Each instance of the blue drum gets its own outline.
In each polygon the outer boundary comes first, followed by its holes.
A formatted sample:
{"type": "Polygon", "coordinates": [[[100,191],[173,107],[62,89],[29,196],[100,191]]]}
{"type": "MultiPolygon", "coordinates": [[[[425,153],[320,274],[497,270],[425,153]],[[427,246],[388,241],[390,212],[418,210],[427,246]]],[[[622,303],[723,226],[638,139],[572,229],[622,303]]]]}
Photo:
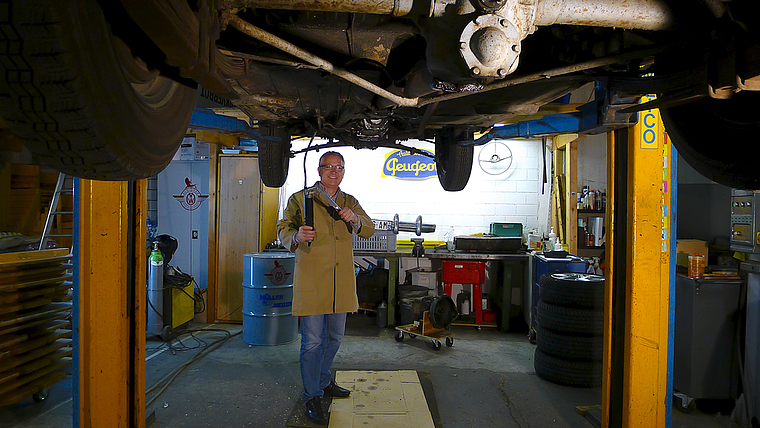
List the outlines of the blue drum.
{"type": "Polygon", "coordinates": [[[286,252],[271,252],[267,253],[249,253],[244,255],[243,308],[243,342],[253,345],[276,345],[294,342],[298,337],[298,326],[297,317],[292,315],[293,279],[295,264],[295,254],[286,252]]]}

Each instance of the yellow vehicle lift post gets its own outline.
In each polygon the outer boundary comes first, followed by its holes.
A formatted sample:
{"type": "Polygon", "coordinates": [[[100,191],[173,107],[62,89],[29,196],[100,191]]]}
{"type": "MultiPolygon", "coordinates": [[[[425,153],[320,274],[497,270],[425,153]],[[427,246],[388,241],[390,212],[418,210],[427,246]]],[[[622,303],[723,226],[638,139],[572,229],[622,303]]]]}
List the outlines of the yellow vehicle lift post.
{"type": "Polygon", "coordinates": [[[672,317],[675,264],[670,262],[675,250],[675,153],[667,139],[657,109],[639,112],[639,120],[636,126],[609,134],[608,145],[608,191],[610,215],[608,219],[608,267],[605,300],[604,368],[602,421],[604,427],[665,427],[670,418],[672,395],[672,317]]]}
{"type": "Polygon", "coordinates": [[[146,192],[146,179],[135,182],[119,182],[80,180],[76,187],[79,206],[75,220],[76,240],[74,295],[74,412],[74,426],[83,428],[110,427],[145,427],[145,354],[146,230],[145,223],[147,203],[146,192]]]}

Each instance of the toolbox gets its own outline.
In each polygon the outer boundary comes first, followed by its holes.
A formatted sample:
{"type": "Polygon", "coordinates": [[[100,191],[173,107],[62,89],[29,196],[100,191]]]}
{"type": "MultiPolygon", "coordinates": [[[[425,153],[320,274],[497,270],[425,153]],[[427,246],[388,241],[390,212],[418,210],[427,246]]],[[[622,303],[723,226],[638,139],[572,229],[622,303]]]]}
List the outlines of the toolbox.
{"type": "Polygon", "coordinates": [[[523,224],[519,223],[503,223],[495,222],[490,224],[490,234],[493,235],[503,237],[522,237],[523,224]]]}

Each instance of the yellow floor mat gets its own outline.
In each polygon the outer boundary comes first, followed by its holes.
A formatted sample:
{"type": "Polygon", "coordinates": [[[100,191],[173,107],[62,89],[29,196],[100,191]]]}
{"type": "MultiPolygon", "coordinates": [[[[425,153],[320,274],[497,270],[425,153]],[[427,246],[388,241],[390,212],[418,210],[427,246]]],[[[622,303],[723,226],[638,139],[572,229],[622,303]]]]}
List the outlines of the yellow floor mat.
{"type": "Polygon", "coordinates": [[[331,406],[329,428],[339,428],[359,427],[366,428],[406,428],[410,427],[421,428],[434,428],[434,423],[424,395],[423,389],[416,371],[409,370],[399,371],[337,371],[335,380],[337,384],[352,391],[350,397],[343,399],[334,399],[331,406]]]}

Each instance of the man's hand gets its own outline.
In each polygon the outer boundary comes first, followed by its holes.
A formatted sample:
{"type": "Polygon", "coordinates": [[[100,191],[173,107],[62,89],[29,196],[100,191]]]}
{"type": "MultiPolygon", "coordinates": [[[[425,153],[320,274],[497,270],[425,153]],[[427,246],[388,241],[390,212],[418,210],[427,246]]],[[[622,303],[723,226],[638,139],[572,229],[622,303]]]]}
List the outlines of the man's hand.
{"type": "Polygon", "coordinates": [[[313,227],[304,225],[299,228],[296,234],[296,239],[300,242],[309,242],[315,240],[316,233],[313,227]]]}
{"type": "Polygon", "coordinates": [[[349,223],[359,223],[359,218],[350,208],[344,207],[339,212],[340,217],[346,222],[349,223]]]}

